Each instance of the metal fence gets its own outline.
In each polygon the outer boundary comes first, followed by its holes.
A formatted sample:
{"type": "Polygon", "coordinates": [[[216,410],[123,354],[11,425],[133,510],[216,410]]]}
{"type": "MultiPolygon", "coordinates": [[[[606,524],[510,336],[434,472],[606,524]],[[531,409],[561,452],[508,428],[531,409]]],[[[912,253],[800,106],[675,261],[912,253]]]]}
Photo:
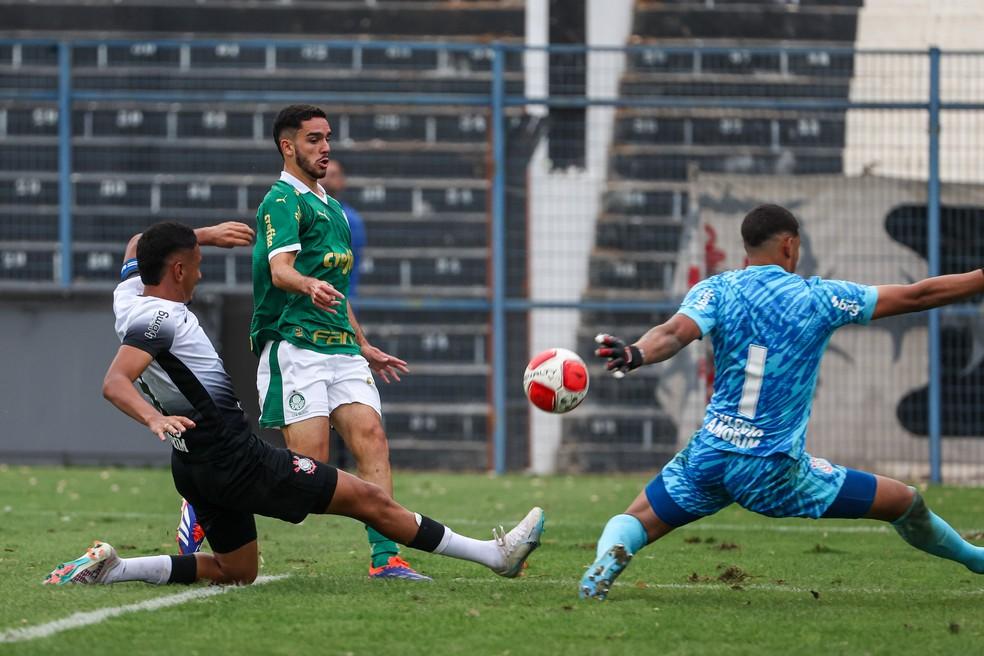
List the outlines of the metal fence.
{"type": "MultiPolygon", "coordinates": [[[[977,140],[984,138],[984,53],[863,51],[838,48],[584,47],[346,41],[3,41],[0,52],[0,289],[24,293],[111,288],[126,236],[154,221],[172,217],[198,225],[235,217],[252,223],[254,209],[280,167],[267,131],[280,105],[307,101],[324,106],[335,130],[333,154],[347,169],[350,187],[343,197],[365,215],[370,239],[361,261],[362,291],[356,305],[378,344],[419,362],[413,383],[383,390],[391,442],[409,465],[588,470],[657,469],[698,425],[713,377],[706,347],[697,344],[671,362],[614,382],[594,367],[589,398],[579,410],[560,418],[530,411],[519,384],[527,357],[541,348],[566,345],[588,355],[591,335],[602,329],[634,338],[672,313],[686,289],[704,275],[744,265],[736,226],[745,212],[760,201],[786,204],[804,221],[803,273],[880,285],[975,268],[984,256],[984,183],[977,140]]],[[[821,371],[808,448],[835,461],[912,479],[976,481],[984,477],[984,334],[978,300],[973,303],[838,332],[821,371]]],[[[242,294],[249,290],[249,253],[207,253],[205,275],[211,292],[242,294]]]]}

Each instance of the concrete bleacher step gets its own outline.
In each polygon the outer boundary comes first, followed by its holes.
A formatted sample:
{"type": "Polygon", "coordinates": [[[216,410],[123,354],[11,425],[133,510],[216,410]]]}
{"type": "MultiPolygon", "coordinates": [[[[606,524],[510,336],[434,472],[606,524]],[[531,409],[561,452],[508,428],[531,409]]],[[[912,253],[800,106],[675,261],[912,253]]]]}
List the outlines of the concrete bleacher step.
{"type": "Polygon", "coordinates": [[[688,116],[681,116],[678,110],[639,109],[620,113],[616,121],[615,142],[630,145],[760,145],[774,148],[803,146],[844,147],[846,130],[844,113],[820,113],[749,110],[705,109],[698,115],[690,111],[688,116]]]}
{"type": "Polygon", "coordinates": [[[637,215],[626,216],[622,215],[608,215],[600,217],[596,227],[596,244],[599,248],[610,249],[619,249],[625,251],[659,252],[676,254],[679,250],[682,225],[678,219],[662,217],[651,218],[637,215]]]}
{"type": "Polygon", "coordinates": [[[689,168],[694,164],[701,171],[712,173],[728,173],[782,175],[837,173],[842,171],[843,156],[839,149],[813,149],[808,151],[785,149],[777,153],[746,148],[740,149],[723,149],[713,154],[705,150],[700,153],[687,152],[642,154],[616,149],[612,164],[612,174],[625,179],[642,180],[669,180],[684,181],[688,179],[689,168]]]}
{"type": "MultiPolygon", "coordinates": [[[[262,70],[240,70],[231,75],[229,71],[215,70],[208,74],[198,70],[180,75],[140,75],[144,71],[93,69],[77,69],[73,76],[73,83],[79,91],[186,92],[206,92],[206,96],[224,91],[269,93],[278,92],[300,92],[316,96],[345,93],[358,94],[387,93],[415,93],[467,95],[490,95],[491,75],[486,73],[474,73],[466,77],[449,76],[439,71],[359,71],[280,76],[271,80],[269,72],[262,70]]],[[[505,90],[512,95],[522,95],[523,78],[517,73],[505,73],[505,90]]],[[[0,73],[0,88],[4,88],[4,76],[0,73]]],[[[35,75],[39,83],[48,79],[35,75]]]]}
{"type": "Polygon", "coordinates": [[[798,50],[774,52],[766,50],[767,46],[751,46],[740,42],[728,41],[712,45],[702,41],[696,46],[693,42],[670,45],[663,41],[655,41],[647,45],[646,39],[633,44],[640,47],[628,52],[628,69],[638,73],[665,74],[687,74],[697,76],[709,74],[765,74],[801,76],[827,78],[849,78],[854,72],[854,55],[850,52],[821,44],[802,46],[798,50]],[[697,50],[701,46],[710,46],[712,50],[697,50]]]}
{"type": "Polygon", "coordinates": [[[576,413],[564,418],[564,440],[571,443],[607,443],[613,445],[635,446],[674,445],[676,441],[677,427],[671,417],[658,408],[643,409],[626,407],[621,413],[617,414],[606,408],[582,405],[576,413]]]}
{"type": "MultiPolygon", "coordinates": [[[[86,109],[77,108],[72,115],[73,136],[89,137],[138,136],[167,138],[173,140],[188,138],[219,141],[231,139],[269,142],[269,130],[276,118],[276,112],[251,112],[237,111],[222,105],[202,106],[196,103],[102,103],[89,103],[86,109]]],[[[440,144],[473,143],[485,144],[488,139],[489,117],[482,111],[449,113],[442,108],[389,106],[338,107],[326,106],[335,141],[421,141],[440,144]]],[[[23,103],[19,105],[0,106],[6,134],[14,136],[58,136],[58,109],[53,103],[23,103]]]]}
{"type": "Polygon", "coordinates": [[[409,244],[422,248],[442,247],[447,248],[485,248],[488,244],[488,234],[485,215],[443,215],[439,217],[413,220],[400,215],[391,220],[381,220],[379,214],[374,214],[372,220],[367,222],[367,228],[373,247],[396,248],[402,247],[406,249],[409,244]]]}
{"type": "Polygon", "coordinates": [[[461,370],[463,366],[458,364],[448,368],[442,373],[424,373],[420,371],[422,365],[417,365],[413,374],[402,383],[388,385],[380,383],[380,393],[384,406],[391,403],[428,403],[437,405],[447,403],[450,398],[456,403],[473,403],[487,401],[489,378],[487,373],[473,374],[461,370]]]}
{"type": "Polygon", "coordinates": [[[410,290],[417,287],[444,287],[448,288],[482,286],[487,282],[487,255],[485,249],[430,249],[434,251],[427,254],[411,246],[401,249],[365,249],[360,266],[361,280],[364,284],[388,286],[410,290]]]}
{"type": "Polygon", "coordinates": [[[847,101],[850,89],[849,78],[835,79],[817,76],[811,77],[804,76],[790,77],[779,75],[770,76],[731,74],[700,75],[680,74],[652,74],[632,73],[624,76],[621,83],[622,95],[629,98],[677,97],[690,98],[716,98],[810,100],[826,100],[847,101]]]}
{"type": "MultiPolygon", "coordinates": [[[[74,150],[75,169],[81,172],[102,172],[125,171],[134,169],[164,173],[208,173],[216,171],[254,175],[278,171],[282,165],[276,152],[266,143],[255,144],[251,142],[233,147],[199,149],[191,145],[159,141],[141,148],[124,150],[114,145],[80,143],[74,150]]],[[[335,157],[345,162],[346,170],[354,175],[369,174],[381,176],[458,177],[469,173],[476,177],[484,177],[486,168],[485,154],[481,149],[470,152],[451,152],[446,149],[429,149],[424,147],[401,149],[383,147],[367,149],[347,150],[338,146],[333,153],[335,157]]],[[[56,147],[38,146],[33,153],[17,157],[15,149],[0,148],[0,170],[7,169],[15,162],[36,159],[41,163],[55,154],[48,151],[56,147]]]]}
{"type": "MultiPolygon", "coordinates": [[[[747,9],[753,9],[763,6],[772,6],[781,5],[784,0],[636,0],[640,6],[671,5],[702,7],[741,5],[747,9]]],[[[787,5],[801,7],[836,7],[859,8],[864,5],[864,0],[786,0],[787,5]]]]}
{"type": "MultiPolygon", "coordinates": [[[[411,439],[423,441],[453,439],[465,442],[485,444],[489,437],[488,422],[489,409],[487,404],[477,403],[446,404],[420,403],[415,404],[399,403],[386,403],[383,416],[384,425],[390,440],[411,439]]],[[[413,384],[409,378],[393,385],[413,384]]]]}
{"type": "Polygon", "coordinates": [[[753,11],[748,6],[725,4],[661,4],[644,3],[636,6],[632,33],[649,38],[723,39],[740,40],[777,41],[790,40],[852,44],[857,34],[857,6],[807,4],[803,6],[761,2],[753,4],[753,11]]]}
{"type": "Polygon", "coordinates": [[[655,289],[668,290],[672,284],[676,265],[676,253],[631,252],[613,249],[601,250],[596,248],[591,257],[588,270],[589,286],[597,288],[610,288],[626,290],[648,290],[655,289]]]}
{"type": "Polygon", "coordinates": [[[349,3],[327,8],[323,2],[297,2],[285,13],[282,3],[264,2],[242,3],[232,12],[222,0],[207,0],[183,3],[178,11],[173,2],[137,0],[94,0],[83,4],[75,2],[57,2],[44,12],[30,5],[12,5],[5,9],[5,29],[22,31],[97,32],[125,31],[131,34],[189,34],[203,31],[223,35],[303,38],[348,37],[370,35],[380,38],[395,34],[407,38],[436,37],[462,39],[481,37],[521,38],[525,31],[525,3],[505,0],[476,3],[449,3],[442,0],[427,0],[409,3],[382,0],[370,3],[349,3]]]}
{"type": "Polygon", "coordinates": [[[610,179],[602,196],[603,212],[612,215],[640,215],[658,217],[681,217],[686,215],[689,210],[688,202],[689,198],[686,184],[668,188],[662,184],[655,188],[649,188],[635,181],[625,183],[610,179]]]}
{"type": "Polygon", "coordinates": [[[488,361],[488,331],[486,326],[475,327],[467,326],[463,327],[442,325],[420,326],[409,325],[392,326],[382,325],[373,327],[371,334],[372,343],[386,352],[397,356],[413,364],[418,362],[435,363],[455,363],[481,364],[488,361]]]}
{"type": "Polygon", "coordinates": [[[655,444],[650,447],[639,445],[621,445],[613,444],[607,441],[589,442],[562,443],[557,454],[558,469],[562,471],[592,473],[637,472],[656,472],[670,460],[677,450],[674,444],[655,444]]]}

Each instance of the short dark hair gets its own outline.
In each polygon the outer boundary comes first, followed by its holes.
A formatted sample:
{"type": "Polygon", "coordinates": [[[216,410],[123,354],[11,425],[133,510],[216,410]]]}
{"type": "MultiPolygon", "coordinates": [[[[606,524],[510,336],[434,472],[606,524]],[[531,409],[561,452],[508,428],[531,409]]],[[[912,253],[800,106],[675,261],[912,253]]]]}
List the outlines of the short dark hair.
{"type": "Polygon", "coordinates": [[[327,120],[327,116],[323,110],[316,106],[307,104],[298,104],[285,107],[279,112],[274,122],[272,134],[279,153],[283,154],[280,145],[280,141],[282,133],[287,130],[295,130],[299,129],[302,123],[312,118],[323,118],[327,120]]]}
{"type": "Polygon", "coordinates": [[[793,214],[785,208],[774,204],[763,204],[752,209],[745,217],[741,226],[741,232],[744,243],[747,248],[757,248],[776,235],[787,233],[797,236],[799,235],[799,223],[793,214]]]}
{"type": "Polygon", "coordinates": [[[141,281],[146,285],[155,285],[160,284],[167,259],[175,252],[194,249],[198,242],[194,230],[188,226],[177,222],[162,222],[154,225],[143,232],[137,243],[137,260],[141,281]]]}

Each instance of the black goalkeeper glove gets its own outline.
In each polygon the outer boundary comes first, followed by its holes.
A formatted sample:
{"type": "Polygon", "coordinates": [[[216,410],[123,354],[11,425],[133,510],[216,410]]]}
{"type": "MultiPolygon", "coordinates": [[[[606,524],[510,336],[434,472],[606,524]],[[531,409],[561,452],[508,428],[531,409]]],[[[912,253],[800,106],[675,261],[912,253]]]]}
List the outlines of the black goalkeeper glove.
{"type": "Polygon", "coordinates": [[[623,377],[626,373],[643,365],[644,359],[642,350],[634,345],[627,345],[622,339],[606,334],[598,334],[595,339],[599,347],[594,351],[597,357],[607,359],[606,368],[617,378],[623,377]]]}

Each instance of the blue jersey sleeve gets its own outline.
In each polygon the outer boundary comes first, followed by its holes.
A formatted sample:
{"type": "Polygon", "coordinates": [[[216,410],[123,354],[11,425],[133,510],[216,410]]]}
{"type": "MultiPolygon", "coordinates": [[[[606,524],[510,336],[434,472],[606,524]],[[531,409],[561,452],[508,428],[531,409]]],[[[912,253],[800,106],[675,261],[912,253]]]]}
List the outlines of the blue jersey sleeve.
{"type": "Polygon", "coordinates": [[[709,278],[698,283],[688,292],[680,306],[678,312],[692,319],[700,329],[702,337],[712,331],[716,323],[717,305],[719,300],[714,278],[709,278]]]}
{"type": "Polygon", "coordinates": [[[833,330],[849,323],[866,324],[870,321],[877,303],[878,295],[877,288],[848,281],[814,279],[818,282],[814,288],[818,296],[819,311],[833,330]]]}

